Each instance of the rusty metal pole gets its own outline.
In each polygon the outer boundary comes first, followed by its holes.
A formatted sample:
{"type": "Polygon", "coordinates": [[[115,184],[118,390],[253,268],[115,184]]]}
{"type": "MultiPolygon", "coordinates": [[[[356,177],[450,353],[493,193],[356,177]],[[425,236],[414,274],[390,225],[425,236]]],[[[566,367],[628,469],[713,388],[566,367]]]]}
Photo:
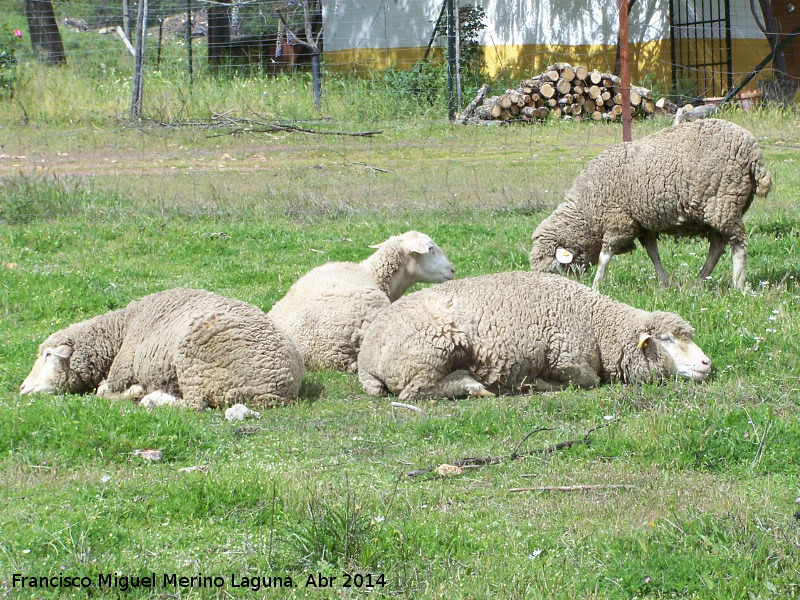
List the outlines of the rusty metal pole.
{"type": "Polygon", "coordinates": [[[630,71],[629,50],[628,45],[629,39],[628,16],[628,0],[618,0],[619,15],[620,67],[621,88],[622,100],[622,115],[623,141],[628,142],[632,140],[631,119],[630,86],[630,71]]]}

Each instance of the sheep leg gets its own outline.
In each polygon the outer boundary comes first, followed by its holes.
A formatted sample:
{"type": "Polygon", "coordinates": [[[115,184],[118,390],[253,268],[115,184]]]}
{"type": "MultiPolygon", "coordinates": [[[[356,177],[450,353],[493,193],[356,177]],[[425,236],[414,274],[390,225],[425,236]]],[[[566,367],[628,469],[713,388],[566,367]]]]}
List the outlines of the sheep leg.
{"type": "MultiPolygon", "coordinates": [[[[710,276],[711,273],[717,264],[725,249],[726,244],[722,236],[717,231],[712,231],[709,235],[709,252],[704,265],[699,274],[698,279],[703,280],[710,276]]],[[[734,275],[734,284],[736,279],[734,275]]]]}
{"type": "Polygon", "coordinates": [[[112,400],[124,400],[137,399],[142,397],[145,395],[145,391],[144,387],[138,384],[133,385],[121,393],[117,393],[110,391],[109,384],[104,379],[97,388],[95,394],[99,397],[112,400]]]}
{"type": "Polygon", "coordinates": [[[649,234],[638,239],[645,249],[653,264],[660,283],[664,287],[668,287],[669,283],[669,279],[663,267],[660,257],[657,245],[657,236],[654,234],[649,234]]]}
{"type": "Polygon", "coordinates": [[[747,250],[746,243],[731,243],[733,268],[733,284],[738,289],[745,289],[745,275],[747,256],[747,250]]]}
{"type": "Polygon", "coordinates": [[[613,256],[613,252],[609,249],[603,248],[599,256],[598,266],[593,283],[592,288],[596,290],[603,279],[607,268],[610,261],[613,256]]]}
{"type": "Polygon", "coordinates": [[[532,385],[535,390],[539,392],[554,392],[563,390],[568,387],[568,383],[555,381],[554,382],[548,381],[541,379],[536,379],[532,385]]]}
{"type": "Polygon", "coordinates": [[[437,397],[455,398],[467,396],[492,397],[496,395],[488,390],[465,370],[459,370],[451,373],[434,385],[424,386],[408,384],[398,396],[402,401],[437,397]]]}
{"type": "Polygon", "coordinates": [[[383,381],[382,381],[370,373],[360,373],[360,383],[367,394],[374,397],[379,397],[388,395],[388,389],[383,381]]]}
{"type": "Polygon", "coordinates": [[[182,406],[183,404],[180,399],[165,392],[160,391],[156,391],[148,394],[141,399],[139,403],[143,406],[151,409],[157,406],[182,406]]]}

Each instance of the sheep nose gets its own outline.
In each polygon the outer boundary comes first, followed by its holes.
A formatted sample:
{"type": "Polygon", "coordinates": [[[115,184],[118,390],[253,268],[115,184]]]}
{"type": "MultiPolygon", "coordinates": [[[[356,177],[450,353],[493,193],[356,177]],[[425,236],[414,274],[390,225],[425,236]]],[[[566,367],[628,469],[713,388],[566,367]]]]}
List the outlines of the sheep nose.
{"type": "Polygon", "coordinates": [[[20,393],[21,395],[25,395],[30,392],[30,389],[28,385],[27,386],[27,381],[24,381],[20,386],[20,393]]]}
{"type": "Polygon", "coordinates": [[[712,366],[710,359],[706,358],[705,358],[700,361],[701,368],[697,370],[706,373],[710,373],[712,366]]]}

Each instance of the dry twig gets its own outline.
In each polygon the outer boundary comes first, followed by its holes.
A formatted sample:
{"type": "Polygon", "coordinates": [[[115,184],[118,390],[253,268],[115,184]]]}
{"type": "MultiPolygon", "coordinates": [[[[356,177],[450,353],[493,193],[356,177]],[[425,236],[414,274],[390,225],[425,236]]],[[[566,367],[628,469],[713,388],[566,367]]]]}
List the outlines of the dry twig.
{"type": "MultiPolygon", "coordinates": [[[[382,134],[384,130],[378,130],[358,132],[333,131],[310,129],[289,123],[273,122],[266,120],[230,116],[230,110],[223,113],[212,113],[210,120],[206,122],[202,121],[187,121],[165,122],[155,121],[154,124],[158,126],[175,128],[182,127],[194,127],[206,130],[226,129],[225,135],[240,135],[246,133],[270,133],[279,132],[362,137],[369,137],[382,134]]],[[[210,137],[218,137],[222,134],[215,134],[210,137]]]]}
{"type": "MultiPolygon", "coordinates": [[[[611,425],[615,421],[609,421],[589,430],[581,439],[569,440],[555,444],[546,448],[534,450],[526,454],[520,454],[519,450],[523,443],[529,439],[533,434],[543,431],[550,431],[554,428],[541,427],[534,430],[525,436],[509,456],[489,457],[470,457],[448,463],[460,467],[465,467],[484,466],[499,463],[508,460],[515,460],[541,454],[549,454],[579,444],[589,445],[590,442],[589,437],[593,432],[611,425]]],[[[430,468],[415,470],[408,473],[407,477],[416,477],[433,471],[435,467],[430,468]]]]}
{"type": "Polygon", "coordinates": [[[512,492],[545,491],[557,491],[564,492],[601,490],[606,489],[633,489],[637,486],[626,484],[594,484],[591,485],[550,486],[512,488],[507,491],[512,492]]]}

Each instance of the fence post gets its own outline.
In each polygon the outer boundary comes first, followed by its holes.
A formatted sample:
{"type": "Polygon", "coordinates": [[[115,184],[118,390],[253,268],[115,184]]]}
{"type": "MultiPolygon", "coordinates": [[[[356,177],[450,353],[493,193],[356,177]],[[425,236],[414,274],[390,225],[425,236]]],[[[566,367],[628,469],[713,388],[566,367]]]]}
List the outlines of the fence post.
{"type": "Polygon", "coordinates": [[[146,28],[148,4],[148,0],[139,0],[137,19],[136,40],[132,96],[130,115],[131,120],[136,120],[141,117],[142,107],[143,75],[143,70],[146,28]]]}
{"type": "Polygon", "coordinates": [[[454,0],[454,9],[455,49],[456,103],[457,111],[460,113],[462,109],[462,91],[461,68],[461,33],[459,0],[454,0]]]}
{"type": "Polygon", "coordinates": [[[191,0],[186,0],[186,41],[188,57],[188,65],[190,90],[193,84],[193,63],[192,40],[192,23],[191,0]]]}
{"type": "Polygon", "coordinates": [[[122,5],[123,30],[126,36],[130,41],[130,19],[129,0],[123,0],[122,5]]]}
{"type": "Polygon", "coordinates": [[[448,74],[448,118],[452,121],[455,117],[454,89],[455,69],[455,38],[454,15],[454,0],[446,0],[447,14],[447,52],[448,74]]]}
{"type": "Polygon", "coordinates": [[[623,141],[628,142],[632,140],[631,121],[630,84],[629,38],[628,15],[628,0],[618,0],[618,7],[619,9],[620,69],[622,103],[622,117],[623,141]]]}

